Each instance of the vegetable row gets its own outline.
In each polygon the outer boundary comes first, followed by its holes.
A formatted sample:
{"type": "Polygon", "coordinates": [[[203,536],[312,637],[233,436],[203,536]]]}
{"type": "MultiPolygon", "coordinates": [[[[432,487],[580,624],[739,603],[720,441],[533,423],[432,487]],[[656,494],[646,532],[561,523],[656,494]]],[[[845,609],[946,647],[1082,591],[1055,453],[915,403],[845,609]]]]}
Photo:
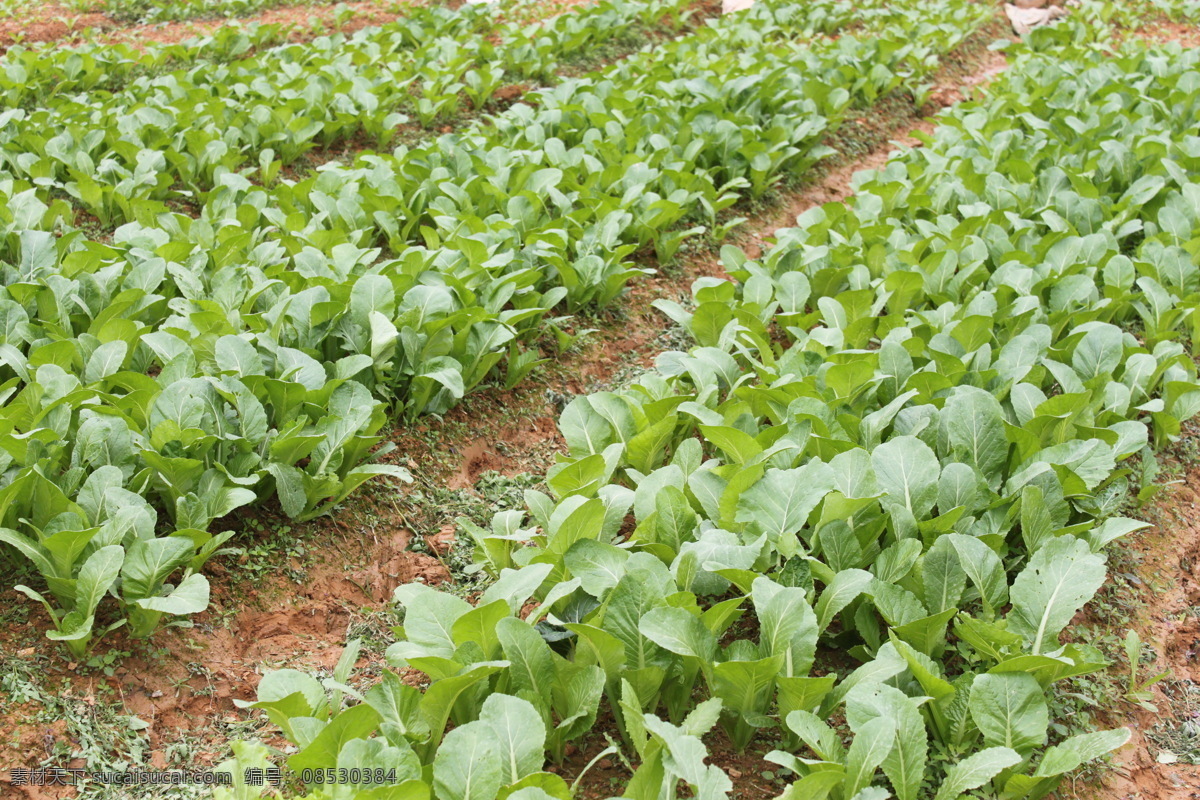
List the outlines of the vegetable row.
{"type": "MultiPolygon", "coordinates": [[[[656,24],[661,15],[684,5],[674,0],[643,5],[605,2],[537,24],[494,23],[495,9],[470,6],[455,11],[442,6],[414,8],[406,17],[383,26],[265,49],[230,62],[202,60],[185,69],[140,77],[112,91],[43,94],[34,108],[10,108],[0,116],[0,173],[33,184],[42,198],[66,195],[105,226],[149,218],[166,210],[164,200],[200,202],[226,173],[259,174],[267,182],[310,149],[335,145],[357,136],[378,146],[386,145],[411,115],[425,126],[454,115],[464,101],[478,111],[499,87],[517,81],[548,81],[563,64],[605,43],[656,24]]],[[[62,57],[51,51],[18,72],[43,74],[62,57]]],[[[102,65],[80,66],[78,71],[91,76],[102,65]]]]}
{"type": "MultiPolygon", "coordinates": [[[[707,759],[702,738],[717,725],[741,749],[766,732],[783,745],[766,757],[793,777],[784,798],[952,800],[978,790],[1010,800],[1047,797],[1066,774],[1126,742],[1129,730],[1069,733],[1053,715],[1055,691],[1107,664],[1097,648],[1062,635],[1105,580],[1105,549],[1144,524],[1118,515],[1144,463],[1200,409],[1200,384],[1189,350],[1200,315],[1199,221],[1193,128],[1200,119],[1200,53],[1130,44],[1113,56],[1075,45],[1070,27],[1038,32],[981,103],[964,103],[946,114],[925,148],[898,155],[882,170],[857,176],[855,197],[807,211],[759,261],[727,247],[723,259],[731,279],[697,280],[691,305],[659,304],[697,340],[691,351],[662,353],[655,370],[626,390],[579,397],[564,410],[559,427],[571,451],[545,475],[550,494],[527,492],[527,511],[502,511],[487,531],[462,521],[494,582],[474,604],[416,583],[395,591],[405,618],[387,660],[428,677],[422,692],[391,673],[364,695],[348,689],[357,643],[332,679],[282,669],[263,677],[257,703],[295,747],[289,768],[398,766],[399,784],[348,790],[356,797],[569,799],[574,788],[546,768],[603,715],[613,717],[635,769],[622,798],[729,797],[732,781],[707,759]]],[[[237,744],[234,768],[275,757],[261,744],[237,744]]],[[[342,790],[308,786],[305,797],[339,797],[342,790]]]]}
{"type": "MultiPolygon", "coordinates": [[[[14,46],[8,49],[0,60],[0,85],[7,107],[44,108],[55,95],[118,91],[138,78],[159,76],[182,70],[201,62],[227,64],[286,43],[290,34],[309,24],[320,27],[320,22],[313,21],[296,25],[258,22],[223,25],[204,35],[174,43],[146,42],[136,47],[122,42],[86,42],[70,46],[14,46]]],[[[400,18],[392,23],[398,31],[410,30],[415,41],[431,35],[447,14],[433,11],[428,17],[418,10],[418,16],[400,18]]],[[[473,6],[458,17],[463,35],[486,30],[490,19],[473,6]]]]}
{"type": "Polygon", "coordinates": [[[178,0],[171,2],[156,0],[71,0],[75,5],[87,10],[101,10],[112,19],[129,24],[163,23],[197,19],[247,17],[275,7],[289,5],[305,5],[309,3],[296,3],[290,0],[178,0]]]}

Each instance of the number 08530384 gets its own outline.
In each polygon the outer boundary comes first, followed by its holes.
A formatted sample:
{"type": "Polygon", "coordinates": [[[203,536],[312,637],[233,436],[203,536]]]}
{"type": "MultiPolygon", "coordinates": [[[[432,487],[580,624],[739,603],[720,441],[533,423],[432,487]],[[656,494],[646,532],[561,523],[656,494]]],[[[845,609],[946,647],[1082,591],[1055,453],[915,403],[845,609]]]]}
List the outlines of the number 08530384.
{"type": "Polygon", "coordinates": [[[311,785],[332,785],[395,784],[397,779],[396,769],[377,768],[339,768],[305,769],[300,772],[300,778],[303,783],[311,785]]]}

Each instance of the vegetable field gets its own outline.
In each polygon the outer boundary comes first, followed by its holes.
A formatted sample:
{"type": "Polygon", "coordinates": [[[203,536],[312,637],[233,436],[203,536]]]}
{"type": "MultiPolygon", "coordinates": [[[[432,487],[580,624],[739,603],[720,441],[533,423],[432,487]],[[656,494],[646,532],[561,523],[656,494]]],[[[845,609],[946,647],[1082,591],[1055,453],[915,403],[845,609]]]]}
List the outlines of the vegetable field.
{"type": "MultiPolygon", "coordinates": [[[[22,797],[385,800],[921,800],[1200,796],[1200,428],[1200,61],[1192,2],[1078,3],[1060,21],[1014,38],[995,5],[971,0],[762,0],[735,14],[689,0],[383,4],[295,8],[261,0],[107,0],[73,9],[105,21],[30,44],[11,34],[0,68],[0,562],[0,796],[22,797]]],[[[25,5],[1,9],[18,29],[25,5]]]]}

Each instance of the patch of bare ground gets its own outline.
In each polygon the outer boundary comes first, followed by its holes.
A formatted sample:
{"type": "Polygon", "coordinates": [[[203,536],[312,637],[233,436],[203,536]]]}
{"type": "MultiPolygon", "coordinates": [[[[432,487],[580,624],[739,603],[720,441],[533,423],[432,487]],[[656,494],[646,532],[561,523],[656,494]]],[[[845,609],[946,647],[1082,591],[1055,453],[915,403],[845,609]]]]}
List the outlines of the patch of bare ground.
{"type": "Polygon", "coordinates": [[[1124,32],[1124,36],[1133,35],[1150,42],[1160,44],[1174,42],[1179,44],[1186,48],[1192,48],[1200,46],[1200,27],[1194,24],[1180,23],[1164,19],[1159,19],[1148,22],[1141,27],[1134,31],[1124,32]]]}
{"type": "MultiPolygon", "coordinates": [[[[36,613],[18,630],[0,631],[0,650],[38,664],[42,687],[85,705],[116,705],[120,715],[105,714],[103,724],[126,724],[130,716],[147,724],[144,733],[147,763],[158,769],[208,769],[226,756],[230,727],[244,724],[248,715],[235,706],[233,700],[252,700],[260,675],[272,669],[333,670],[348,639],[376,633],[363,610],[385,606],[396,585],[418,581],[434,585],[450,579],[446,566],[433,555],[410,551],[414,535],[393,516],[374,513],[354,526],[334,517],[317,520],[304,534],[320,541],[320,552],[306,553],[302,545],[275,552],[270,575],[256,579],[237,564],[210,564],[213,598],[209,609],[193,619],[193,627],[163,629],[150,641],[130,641],[120,630],[109,635],[97,652],[117,654],[114,660],[91,668],[74,662],[45,639],[48,621],[36,613]]],[[[79,730],[46,722],[33,707],[8,703],[0,694],[0,727],[8,733],[0,739],[0,765],[35,767],[55,754],[54,766],[82,769],[90,743],[79,730]],[[68,761],[60,757],[65,751],[82,755],[68,761]]],[[[256,547],[290,531],[286,520],[263,510],[256,517],[252,535],[240,543],[248,550],[237,560],[245,564],[256,547]]],[[[55,788],[9,786],[9,775],[0,772],[0,796],[29,798],[74,797],[55,788]]],[[[371,680],[383,668],[382,653],[370,648],[357,663],[357,680],[371,680]]]]}
{"type": "Polygon", "coordinates": [[[102,30],[118,26],[118,24],[102,13],[81,13],[59,3],[40,3],[22,10],[11,18],[0,20],[0,52],[17,43],[30,44],[68,40],[88,30],[102,30]]]}
{"type": "MultiPolygon", "coordinates": [[[[408,466],[419,479],[413,488],[371,485],[333,516],[298,526],[264,508],[227,524],[244,531],[235,541],[247,551],[229,563],[210,566],[213,590],[212,608],[193,619],[194,627],[162,630],[149,643],[127,641],[117,631],[99,649],[122,654],[105,670],[68,662],[61,649],[44,638],[45,623],[39,610],[29,612],[30,624],[0,630],[0,652],[19,652],[37,664],[46,690],[78,692],[88,685],[121,713],[151,723],[145,732],[149,763],[176,766],[211,764],[223,757],[230,731],[251,716],[235,707],[232,700],[252,698],[260,674],[280,666],[331,668],[348,638],[359,636],[387,641],[385,608],[395,586],[416,580],[437,583],[452,579],[447,564],[455,547],[452,507],[439,508],[435,486],[478,494],[487,476],[540,472],[565,448],[555,424],[563,403],[573,395],[619,384],[651,366],[658,352],[683,344],[651,305],[655,298],[685,295],[698,276],[724,274],[713,251],[693,248],[649,279],[634,282],[624,302],[596,318],[574,321],[575,326],[598,329],[564,354],[557,354],[549,342],[538,343],[549,362],[533,377],[510,391],[488,386],[446,414],[395,427],[390,437],[398,448],[386,459],[408,466]],[[256,560],[254,554],[265,549],[270,558],[256,560]]],[[[758,207],[736,238],[739,242],[762,246],[776,229],[813,204],[846,197],[851,173],[882,164],[891,137],[909,132],[933,107],[917,111],[902,97],[892,98],[829,140],[848,154],[831,160],[819,178],[758,207]]],[[[936,76],[934,95],[952,103],[1002,66],[985,48],[993,33],[986,30],[954,54],[936,76]]],[[[43,723],[18,704],[0,708],[0,728],[12,734],[0,742],[0,765],[34,766],[47,758],[47,750],[27,745],[43,736],[43,723]]],[[[738,754],[715,732],[711,737],[712,760],[734,776],[742,796],[755,800],[776,795],[779,788],[761,776],[768,767],[757,744],[738,754]]],[[[609,797],[613,780],[628,776],[627,768],[615,756],[591,769],[580,784],[589,797],[609,797]]],[[[558,768],[576,777],[606,742],[602,727],[558,768]]],[[[379,646],[365,648],[359,666],[365,680],[382,669],[379,646]]],[[[16,790],[0,772],[0,793],[16,790]]],[[[38,799],[60,795],[28,793],[15,796],[38,799]]]]}
{"type": "MultiPolygon", "coordinates": [[[[1130,743],[1115,754],[1112,770],[1103,773],[1094,785],[1079,788],[1077,796],[1103,800],[1193,800],[1200,797],[1200,457],[1200,427],[1194,423],[1185,426],[1185,434],[1163,461],[1167,473],[1178,476],[1153,502],[1144,516],[1154,526],[1116,546],[1125,549],[1123,562],[1132,562],[1132,575],[1119,576],[1136,594],[1123,609],[1132,618],[1116,629],[1099,619],[1099,629],[1121,640],[1131,628],[1144,644],[1138,675],[1141,680],[1168,671],[1169,677],[1151,688],[1154,697],[1150,701],[1156,712],[1116,697],[1099,717],[1110,726],[1127,726],[1134,732],[1130,743]]],[[[1122,692],[1128,688],[1128,664],[1120,663],[1113,668],[1122,692]]]]}

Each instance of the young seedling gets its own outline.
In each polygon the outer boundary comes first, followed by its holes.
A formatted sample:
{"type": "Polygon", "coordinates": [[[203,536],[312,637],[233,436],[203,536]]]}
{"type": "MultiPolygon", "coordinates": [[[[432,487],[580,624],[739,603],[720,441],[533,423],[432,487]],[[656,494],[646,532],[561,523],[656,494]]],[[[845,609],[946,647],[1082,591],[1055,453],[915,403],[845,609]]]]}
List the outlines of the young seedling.
{"type": "Polygon", "coordinates": [[[1170,676],[1170,671],[1163,671],[1151,677],[1139,680],[1138,676],[1139,666],[1143,652],[1143,644],[1137,632],[1130,629],[1124,640],[1124,648],[1129,664],[1128,687],[1124,697],[1128,702],[1133,703],[1148,711],[1157,713],[1158,709],[1152,702],[1154,695],[1150,688],[1170,676]]]}

